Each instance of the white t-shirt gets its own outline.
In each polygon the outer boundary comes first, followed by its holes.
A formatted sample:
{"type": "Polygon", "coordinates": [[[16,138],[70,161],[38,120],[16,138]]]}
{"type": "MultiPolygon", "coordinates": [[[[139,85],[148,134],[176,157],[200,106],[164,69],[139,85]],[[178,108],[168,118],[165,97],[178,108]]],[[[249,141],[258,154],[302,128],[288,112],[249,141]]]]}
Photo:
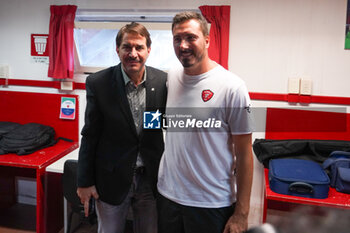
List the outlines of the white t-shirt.
{"type": "Polygon", "coordinates": [[[192,115],[190,124],[183,124],[181,129],[171,128],[171,123],[167,127],[165,150],[160,165],[158,184],[158,190],[165,197],[179,204],[198,207],[217,208],[231,205],[236,200],[235,183],[235,178],[233,174],[234,165],[232,153],[233,148],[230,139],[232,134],[248,134],[252,132],[252,126],[250,116],[250,99],[244,82],[239,78],[219,65],[206,73],[195,76],[185,75],[182,67],[171,70],[168,75],[168,94],[166,114],[175,122],[185,115],[192,115]],[[194,120],[202,121],[202,125],[195,123],[198,127],[193,130],[194,120]],[[209,128],[202,127],[207,119],[209,128]],[[221,127],[215,128],[218,122],[221,127]],[[178,118],[176,112],[181,113],[178,118]]]}

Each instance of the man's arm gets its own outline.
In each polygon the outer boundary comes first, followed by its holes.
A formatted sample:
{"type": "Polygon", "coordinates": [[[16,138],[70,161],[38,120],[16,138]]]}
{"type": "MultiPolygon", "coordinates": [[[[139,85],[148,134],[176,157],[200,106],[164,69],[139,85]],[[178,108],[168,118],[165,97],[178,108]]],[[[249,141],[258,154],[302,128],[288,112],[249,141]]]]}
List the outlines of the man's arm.
{"type": "Polygon", "coordinates": [[[89,210],[89,201],[93,196],[96,200],[99,197],[95,186],[95,170],[95,159],[96,149],[98,138],[100,134],[99,131],[101,127],[100,123],[101,119],[94,93],[91,87],[89,76],[86,81],[86,92],[87,104],[85,114],[85,124],[82,131],[82,138],[80,147],[79,152],[78,169],[77,176],[77,186],[78,184],[77,193],[81,202],[84,206],[85,216],[88,216],[89,210]]]}
{"type": "Polygon", "coordinates": [[[236,168],[237,190],[237,199],[234,213],[229,219],[225,227],[224,233],[240,233],[248,229],[248,217],[250,205],[250,199],[252,182],[253,172],[253,162],[252,145],[252,141],[251,134],[247,134],[245,135],[232,135],[231,138],[234,145],[234,153],[236,157],[236,168]]]}

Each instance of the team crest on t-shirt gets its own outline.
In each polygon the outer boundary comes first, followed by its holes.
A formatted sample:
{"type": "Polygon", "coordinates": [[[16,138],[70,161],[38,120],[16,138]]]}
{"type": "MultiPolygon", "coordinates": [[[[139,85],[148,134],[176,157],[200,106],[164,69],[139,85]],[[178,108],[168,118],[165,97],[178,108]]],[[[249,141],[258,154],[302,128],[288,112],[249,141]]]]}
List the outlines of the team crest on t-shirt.
{"type": "Polygon", "coordinates": [[[215,94],[210,90],[203,90],[202,93],[202,100],[205,102],[209,101],[213,96],[215,94]]]}

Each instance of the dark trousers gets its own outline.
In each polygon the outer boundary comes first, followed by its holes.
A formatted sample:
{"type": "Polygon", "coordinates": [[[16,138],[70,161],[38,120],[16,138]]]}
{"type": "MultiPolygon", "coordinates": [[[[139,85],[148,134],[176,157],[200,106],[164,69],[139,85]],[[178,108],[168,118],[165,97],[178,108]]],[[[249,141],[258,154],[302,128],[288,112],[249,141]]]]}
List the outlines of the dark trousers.
{"type": "Polygon", "coordinates": [[[158,233],[222,233],[226,224],[226,223],[234,211],[234,205],[228,207],[218,208],[205,208],[193,207],[181,205],[170,200],[159,194],[157,199],[158,217],[158,233]]]}

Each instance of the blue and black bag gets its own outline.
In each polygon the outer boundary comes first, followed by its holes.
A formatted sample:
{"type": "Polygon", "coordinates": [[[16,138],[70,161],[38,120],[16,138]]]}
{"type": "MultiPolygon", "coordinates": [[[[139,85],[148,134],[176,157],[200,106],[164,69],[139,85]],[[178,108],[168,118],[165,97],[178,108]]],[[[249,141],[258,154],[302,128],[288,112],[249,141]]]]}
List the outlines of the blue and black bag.
{"type": "Polygon", "coordinates": [[[329,170],[330,182],[330,186],[334,188],[339,192],[346,193],[350,193],[350,152],[340,151],[335,151],[330,154],[330,155],[328,159],[324,161],[323,166],[324,169],[329,170]]]}

